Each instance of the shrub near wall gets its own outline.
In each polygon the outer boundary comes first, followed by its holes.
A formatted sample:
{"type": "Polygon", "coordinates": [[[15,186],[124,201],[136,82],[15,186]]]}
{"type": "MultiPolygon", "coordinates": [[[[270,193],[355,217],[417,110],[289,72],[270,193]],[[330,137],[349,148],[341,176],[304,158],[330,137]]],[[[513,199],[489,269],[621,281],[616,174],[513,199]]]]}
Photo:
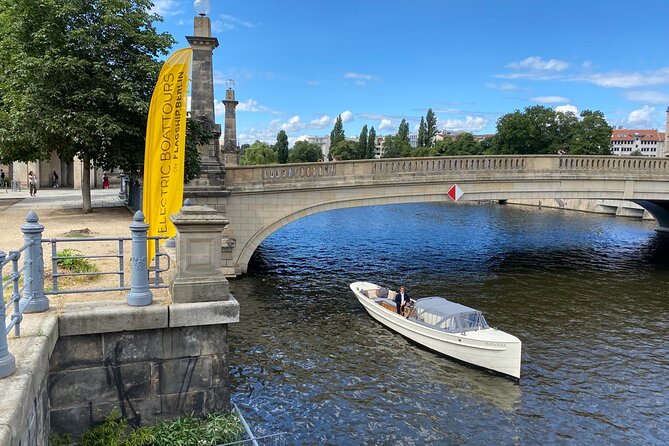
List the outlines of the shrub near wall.
{"type": "MultiPolygon", "coordinates": [[[[191,446],[213,446],[238,441],[244,437],[244,429],[238,417],[232,413],[222,414],[209,414],[206,418],[202,419],[195,417],[185,417],[172,421],[161,422],[153,426],[134,428],[129,426],[128,420],[121,418],[118,412],[114,411],[105,420],[103,424],[83,434],[77,445],[82,446],[108,446],[112,445],[125,446],[171,446],[176,445],[191,446]]],[[[70,435],[58,436],[53,435],[50,442],[51,446],[64,446],[72,444],[70,435]]]]}

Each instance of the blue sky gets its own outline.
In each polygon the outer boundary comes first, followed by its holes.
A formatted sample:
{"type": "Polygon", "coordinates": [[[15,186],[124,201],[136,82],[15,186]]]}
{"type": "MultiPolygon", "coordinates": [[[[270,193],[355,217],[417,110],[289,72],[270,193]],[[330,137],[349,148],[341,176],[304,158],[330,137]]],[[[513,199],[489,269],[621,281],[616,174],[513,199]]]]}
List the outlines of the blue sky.
{"type": "MultiPolygon", "coordinates": [[[[346,136],[357,136],[363,125],[374,126],[379,135],[395,133],[402,118],[407,118],[413,131],[429,107],[437,113],[439,129],[493,134],[499,116],[537,104],[568,110],[602,110],[611,125],[633,128],[663,128],[669,99],[669,5],[668,1],[607,2],[560,0],[547,1],[477,0],[356,0],[210,0],[213,32],[221,45],[213,52],[217,122],[223,123],[225,79],[235,79],[238,104],[237,129],[239,142],[275,141],[278,130],[285,129],[292,141],[303,135],[325,135],[330,133],[335,117],[342,114],[346,136]]],[[[158,27],[171,33],[178,41],[174,49],[188,46],[184,36],[193,34],[192,19],[196,14],[191,0],[154,0],[155,10],[166,19],[158,27]]]]}

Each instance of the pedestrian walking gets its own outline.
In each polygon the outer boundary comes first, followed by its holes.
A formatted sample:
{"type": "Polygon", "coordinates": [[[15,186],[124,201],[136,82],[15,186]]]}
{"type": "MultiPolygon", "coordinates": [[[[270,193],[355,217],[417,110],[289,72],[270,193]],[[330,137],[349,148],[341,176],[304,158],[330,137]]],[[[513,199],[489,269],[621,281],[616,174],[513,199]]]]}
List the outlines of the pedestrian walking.
{"type": "Polygon", "coordinates": [[[37,180],[38,182],[37,176],[32,172],[34,171],[30,171],[28,175],[28,180],[29,186],[30,196],[36,196],[37,190],[37,180]]]}

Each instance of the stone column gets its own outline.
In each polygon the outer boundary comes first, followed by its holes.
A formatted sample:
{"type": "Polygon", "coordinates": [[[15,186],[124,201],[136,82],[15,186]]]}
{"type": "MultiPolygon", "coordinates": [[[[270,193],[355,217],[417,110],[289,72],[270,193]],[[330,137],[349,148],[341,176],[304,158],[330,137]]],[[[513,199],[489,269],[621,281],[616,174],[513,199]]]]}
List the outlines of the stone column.
{"type": "Polygon", "coordinates": [[[210,18],[206,16],[196,16],[194,20],[194,35],[185,37],[193,49],[192,74],[191,109],[191,117],[204,120],[210,124],[214,135],[208,144],[198,148],[203,164],[220,164],[219,141],[221,133],[220,125],[215,124],[212,53],[219,44],[217,38],[211,36],[211,25],[210,18]]]}
{"type": "Polygon", "coordinates": [[[225,127],[223,151],[224,157],[224,165],[229,166],[234,166],[239,165],[239,148],[237,144],[236,133],[236,107],[239,103],[235,99],[234,82],[231,80],[228,81],[228,88],[226,91],[226,99],[222,101],[225,107],[225,127]]]}
{"type": "Polygon", "coordinates": [[[177,229],[176,270],[170,286],[172,293],[172,300],[176,303],[213,301],[230,299],[229,284],[221,267],[221,246],[223,229],[229,223],[223,214],[210,207],[201,205],[183,206],[178,214],[172,215],[170,219],[177,229]]]}

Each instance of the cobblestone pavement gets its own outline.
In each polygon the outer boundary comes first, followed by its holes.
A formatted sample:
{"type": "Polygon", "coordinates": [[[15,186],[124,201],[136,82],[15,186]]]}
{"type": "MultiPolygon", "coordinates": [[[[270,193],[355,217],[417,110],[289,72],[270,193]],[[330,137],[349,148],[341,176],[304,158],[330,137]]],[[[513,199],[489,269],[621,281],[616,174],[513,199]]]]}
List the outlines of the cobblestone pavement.
{"type": "MultiPolygon", "coordinates": [[[[10,190],[0,189],[0,209],[57,209],[82,208],[82,197],[81,190],[62,188],[54,188],[38,189],[36,197],[31,197],[26,189],[15,193],[10,190]]],[[[124,207],[123,202],[118,198],[119,188],[111,189],[97,189],[91,190],[91,199],[93,208],[109,207],[124,207]]]]}

